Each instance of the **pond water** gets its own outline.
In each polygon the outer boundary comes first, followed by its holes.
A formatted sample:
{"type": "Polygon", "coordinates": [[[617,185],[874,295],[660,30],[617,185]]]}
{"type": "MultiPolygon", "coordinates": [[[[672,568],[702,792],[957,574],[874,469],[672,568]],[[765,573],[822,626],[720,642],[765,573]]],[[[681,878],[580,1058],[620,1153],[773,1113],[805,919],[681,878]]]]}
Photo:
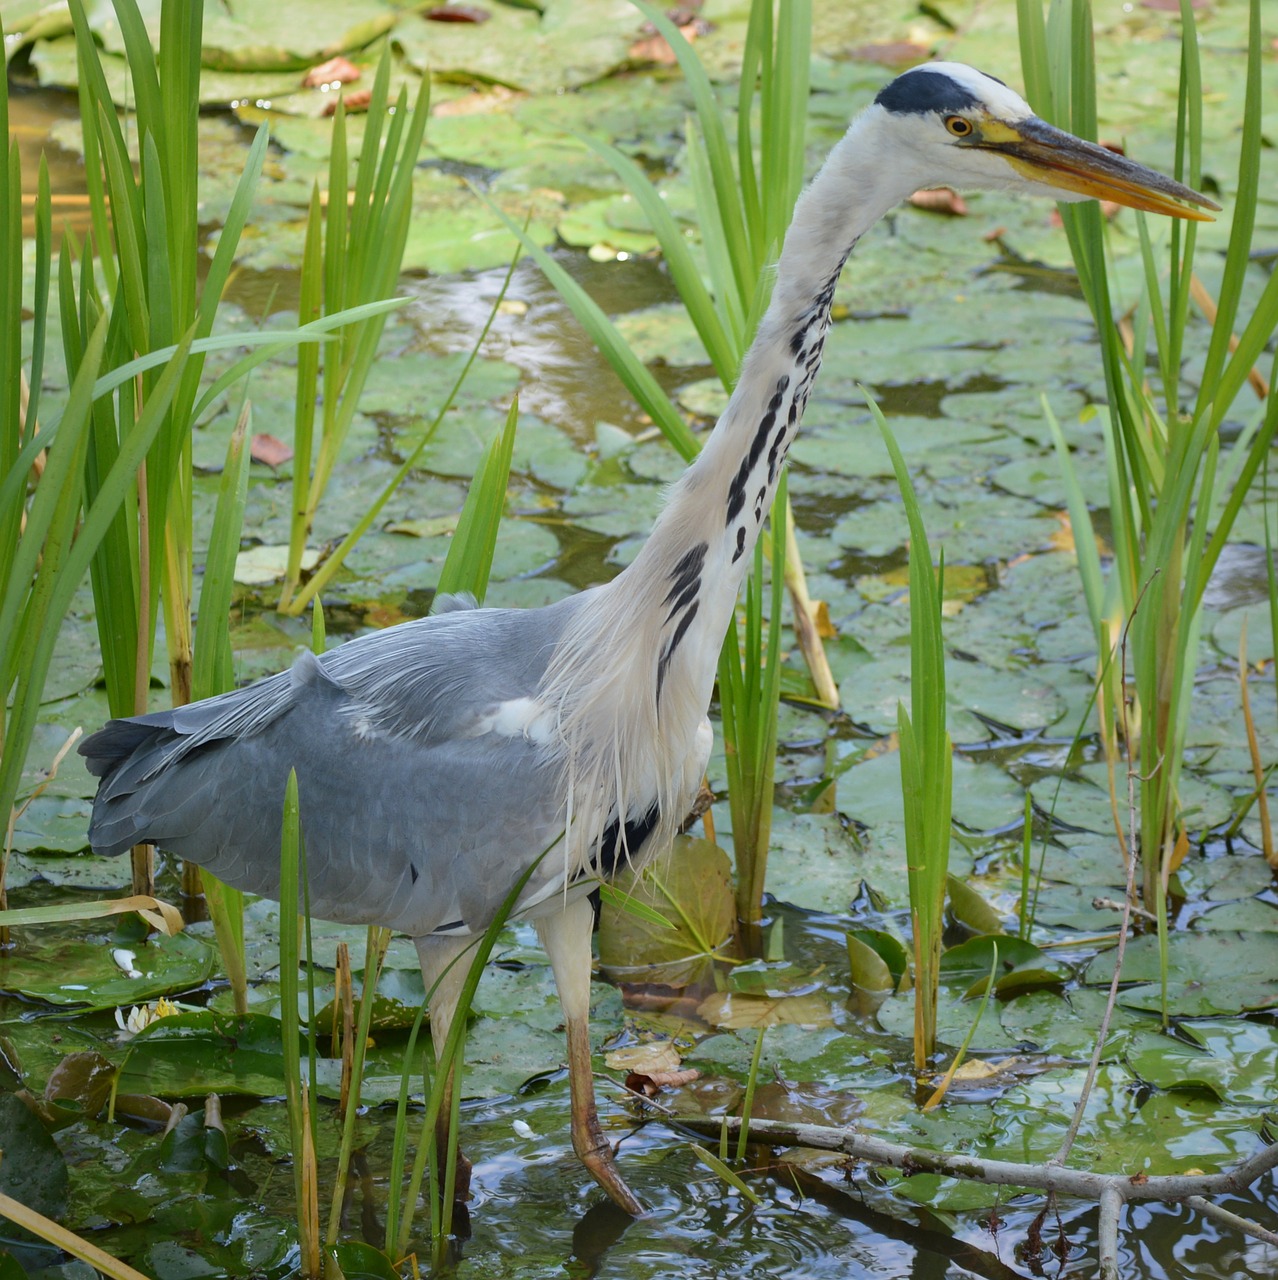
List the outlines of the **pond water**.
{"type": "MultiPolygon", "coordinates": [[[[1066,269],[1067,249],[1047,210],[984,197],[966,220],[903,209],[865,240],[841,282],[825,363],[793,461],[792,490],[804,560],[837,633],[828,646],[843,705],[831,713],[792,699],[782,709],[764,961],[710,968],[693,988],[595,983],[592,1019],[601,1112],[627,1179],[651,1212],[634,1222],[611,1207],[572,1158],[559,1016],[546,963],[528,926],[508,928],[478,994],[470,1039],[462,1144],[475,1163],[474,1198],[451,1262],[460,1277],[983,1277],[1095,1275],[1096,1209],[1066,1200],[1044,1215],[1044,1199],[882,1172],[806,1152],[750,1151],[755,1207],[698,1161],[678,1120],[737,1106],[759,1027],[766,1027],[756,1114],[799,1122],[854,1123],[895,1141],[1030,1160],[1051,1154],[1073,1107],[1101,1009],[1116,915],[1092,900],[1122,895],[1103,761],[1093,735],[1073,736],[1087,710],[1096,663],[1040,393],[1061,419],[1104,535],[1104,452],[1092,405],[1104,396],[1090,319],[1066,269]],[[955,1094],[936,1117],[919,1114],[910,1062],[911,1000],[858,992],[849,975],[848,930],[908,931],[895,708],[909,681],[905,516],[858,383],[877,395],[911,464],[934,548],[944,547],[955,788],[953,869],[1016,931],[1024,794],[1033,798],[1035,857],[1045,857],[1034,936],[1052,968],[1045,979],[993,1003],[967,1053],[1004,1071],[955,1094]],[[673,1118],[624,1099],[605,1052],[666,1036],[701,1080],[655,1099],[673,1118]]],[[[1274,1135],[1278,1049],[1278,900],[1253,809],[1240,817],[1250,772],[1237,690],[1237,639],[1244,615],[1250,626],[1253,713],[1271,762],[1278,720],[1263,578],[1256,568],[1267,512],[1255,496],[1210,595],[1183,793],[1195,840],[1172,885],[1174,1027],[1159,1031],[1148,934],[1133,940],[1109,1048],[1074,1161],[1097,1169],[1163,1173],[1225,1167],[1274,1135]]],[[[66,1053],[98,1052],[127,1071],[120,1092],[185,1098],[195,1118],[162,1144],[150,1118],[65,1118],[55,1142],[71,1173],[65,1222],[152,1276],[289,1275],[297,1265],[289,1138],[268,1023],[219,1024],[176,1066],[127,1043],[113,1013],[154,997],[122,976],[112,952],[129,951],[188,1007],[230,1016],[204,924],[180,947],[80,924],[31,931],[0,964],[0,1026],[28,1087],[39,1094],[66,1053]],[[219,1095],[226,1156],[206,1148],[198,1109],[219,1095]]],[[[679,467],[539,272],[522,263],[455,412],[323,601],[333,637],[426,613],[448,536],[422,524],[459,508],[468,475],[517,389],[522,411],[512,483],[488,604],[537,605],[606,578],[633,556],[679,467]],[[638,440],[614,455],[605,423],[638,440]]],[[[406,276],[410,305],[394,318],[315,539],[340,537],[414,442],[495,300],[504,272],[479,262],[464,271],[406,276]]],[[[611,262],[561,242],[557,257],[611,315],[696,423],[709,423],[723,399],[658,261],[642,254],[611,262]]],[[[74,759],[20,823],[8,880],[13,906],[69,901],[122,888],[128,869],[81,856],[91,782],[74,759]]],[[[403,1028],[422,992],[411,947],[393,943],[384,991],[398,1012],[376,1038],[344,1235],[381,1245],[403,1028]]],[[[1231,1280],[1274,1272],[1278,1253],[1178,1206],[1137,1206],[1123,1221],[1123,1275],[1231,1280]]],[[[67,623],[30,769],[47,764],[70,725],[104,719],[87,592],[67,623]]],[[[271,585],[237,590],[237,672],[245,679],[286,666],[310,626],[279,618],[271,585]]],[[[296,302],[295,262],[270,260],[263,241],[230,286],[226,324],[253,323],[296,302]]],[[[288,463],[253,471],[244,548],[286,540],[288,463]]],[[[255,1016],[278,1011],[277,910],[259,902],[248,915],[255,1016]]],[[[197,520],[207,528],[232,415],[228,410],[197,431],[197,520]]],[[[254,375],[254,429],[288,438],[292,369],[254,375]]],[[[76,116],[69,97],[27,93],[12,104],[23,143],[76,116]]],[[[976,1015],[960,970],[943,987],[941,1040],[952,1055],[976,1015]]],[[[1226,1206],[1278,1231],[1278,1181],[1271,1175],[1226,1206]]],[[[317,982],[329,985],[336,941],[363,955],[362,932],[316,925],[317,982]]],[[[339,1134],[330,1080],[318,1121],[324,1197],[339,1134]]],[[[32,1245],[18,1254],[29,1275],[81,1277],[86,1271],[32,1245]]],[[[715,832],[730,844],[721,742],[709,768],[715,832]]],[[[220,113],[205,124],[228,155],[250,134],[220,113]]],[[[78,191],[75,157],[58,151],[54,191],[78,191]]],[[[1130,126],[1149,139],[1160,105],[1142,101],[1130,126]]],[[[1136,237],[1120,222],[1117,256],[1131,270],[1136,237]]],[[[865,94],[829,73],[829,98],[865,94]]],[[[176,869],[164,868],[161,895],[178,900],[176,869]]],[[[957,947],[972,932],[956,919],[945,941],[957,947]]],[[[286,239],[291,215],[282,200],[272,214],[286,239]]],[[[789,653],[786,672],[801,687],[802,663],[789,653]]]]}

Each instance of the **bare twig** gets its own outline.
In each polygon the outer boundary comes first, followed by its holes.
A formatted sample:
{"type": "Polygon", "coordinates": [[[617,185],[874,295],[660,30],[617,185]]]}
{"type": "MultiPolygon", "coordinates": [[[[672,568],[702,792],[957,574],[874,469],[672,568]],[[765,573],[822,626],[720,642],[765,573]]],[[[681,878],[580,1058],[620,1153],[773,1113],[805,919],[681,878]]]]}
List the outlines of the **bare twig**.
{"type": "Polygon", "coordinates": [[[1258,1224],[1233,1213],[1219,1205],[1200,1196],[1190,1196],[1184,1202],[1187,1207],[1192,1208],[1226,1227],[1248,1235],[1263,1242],[1278,1246],[1278,1234],[1258,1224]]]}
{"type": "MultiPolygon", "coordinates": [[[[1092,907],[1097,910],[1110,910],[1120,912],[1128,911],[1132,915],[1138,916],[1150,922],[1156,922],[1157,918],[1156,914],[1131,903],[1130,899],[1125,902],[1119,902],[1107,897],[1100,896],[1092,899],[1092,907]]],[[[1069,939],[1070,944],[1074,946],[1073,939],[1069,939]]]]}
{"type": "MultiPolygon", "coordinates": [[[[1187,1202],[1195,1197],[1239,1194],[1266,1173],[1278,1167],[1278,1142],[1264,1147],[1231,1169],[1217,1174],[1152,1175],[1082,1171],[1051,1163],[1025,1164],[964,1154],[951,1154],[893,1143],[852,1128],[755,1119],[750,1122],[751,1139],[767,1145],[802,1146],[837,1152],[881,1166],[901,1169],[908,1174],[930,1173],[995,1185],[1056,1192],[1098,1202],[1106,1188],[1113,1187],[1123,1202],[1148,1201],[1187,1202]]],[[[679,1126],[717,1138],[725,1124],[730,1138],[740,1131],[740,1118],[728,1116],[680,1116],[679,1126]]]]}
{"type": "Polygon", "coordinates": [[[1099,1207],[1098,1232],[1098,1263],[1100,1280],[1118,1280],[1118,1238],[1120,1219],[1123,1202],[1121,1194],[1112,1186],[1108,1186],[1101,1193],[1099,1207]]]}

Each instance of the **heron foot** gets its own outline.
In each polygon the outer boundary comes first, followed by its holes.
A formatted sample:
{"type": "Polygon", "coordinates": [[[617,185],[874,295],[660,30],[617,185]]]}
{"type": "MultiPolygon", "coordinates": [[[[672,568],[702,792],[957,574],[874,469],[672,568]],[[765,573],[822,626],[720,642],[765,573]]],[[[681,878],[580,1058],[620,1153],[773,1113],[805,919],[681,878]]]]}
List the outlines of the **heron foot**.
{"type": "Polygon", "coordinates": [[[630,1189],[617,1168],[614,1149],[602,1132],[595,1114],[579,1118],[574,1116],[573,1131],[574,1150],[585,1168],[619,1208],[632,1216],[641,1216],[645,1211],[642,1204],[630,1189]]]}

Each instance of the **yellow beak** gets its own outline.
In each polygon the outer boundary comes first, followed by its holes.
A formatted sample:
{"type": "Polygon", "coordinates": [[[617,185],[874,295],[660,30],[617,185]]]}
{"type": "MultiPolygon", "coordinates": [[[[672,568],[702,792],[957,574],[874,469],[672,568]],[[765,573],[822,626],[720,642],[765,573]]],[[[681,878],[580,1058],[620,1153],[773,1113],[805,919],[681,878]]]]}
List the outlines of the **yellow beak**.
{"type": "Polygon", "coordinates": [[[1211,215],[1199,209],[1219,210],[1220,206],[1191,188],[1093,143],[1086,142],[1033,116],[1014,123],[993,120],[981,122],[969,145],[1001,155],[1024,177],[1047,186],[1141,210],[1197,221],[1212,221],[1211,215]]]}

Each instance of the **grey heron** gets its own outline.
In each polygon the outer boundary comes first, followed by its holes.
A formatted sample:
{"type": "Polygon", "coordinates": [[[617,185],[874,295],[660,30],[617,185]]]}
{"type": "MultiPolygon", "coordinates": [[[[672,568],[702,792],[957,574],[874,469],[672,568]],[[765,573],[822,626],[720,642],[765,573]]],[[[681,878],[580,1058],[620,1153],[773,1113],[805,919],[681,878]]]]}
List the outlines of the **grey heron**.
{"type": "Polygon", "coordinates": [[[1003,82],[958,63],[931,63],[899,75],[856,117],[798,203],[778,262],[771,299],[725,412],[680,480],[638,557],[611,581],[537,610],[476,609],[455,601],[433,616],[362,636],[252,686],[186,706],[108,724],[79,746],[100,781],[89,833],[95,851],[115,855],[146,841],[199,864],[224,881],[255,894],[277,896],[282,798],[290,767],[298,773],[313,914],[338,921],[389,925],[414,937],[428,989],[439,979],[430,1009],[437,1047],[454,1016],[462,972],[448,966],[490,922],[509,889],[546,848],[517,906],[535,925],[552,965],[566,1024],[574,1148],[590,1172],[622,1209],[641,1212],[597,1120],[590,1065],[591,889],[624,859],[637,864],[668,844],[698,791],[713,739],[707,717],[718,656],[743,576],[820,364],[836,284],[851,249],[876,221],[918,188],[938,185],[1015,191],[1067,200],[1101,197],[1140,209],[1202,220],[1213,202],[1179,183],[1046,124],[1003,82]]]}

